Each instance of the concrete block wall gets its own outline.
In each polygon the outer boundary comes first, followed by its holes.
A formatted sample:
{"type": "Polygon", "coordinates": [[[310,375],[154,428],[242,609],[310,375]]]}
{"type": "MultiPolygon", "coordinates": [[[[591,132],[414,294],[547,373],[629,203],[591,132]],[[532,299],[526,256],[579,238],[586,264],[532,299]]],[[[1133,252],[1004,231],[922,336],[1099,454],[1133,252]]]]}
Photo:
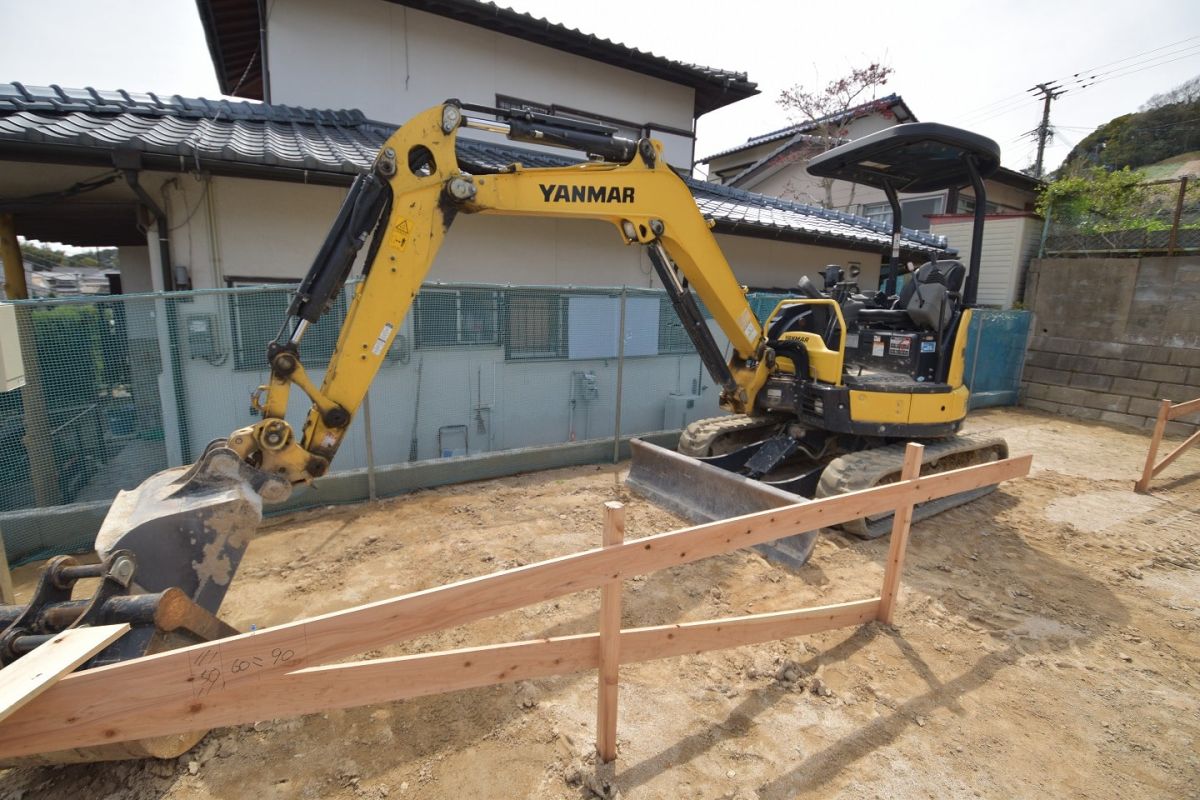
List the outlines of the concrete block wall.
{"type": "MultiPolygon", "coordinates": [[[[1178,402],[1200,398],[1200,348],[1180,348],[1042,336],[1033,337],[1023,373],[1023,406],[1079,418],[1145,429],[1153,428],[1162,398],[1178,402]]],[[[1168,422],[1167,435],[1188,435],[1199,426],[1186,420],[1168,422]]]]}
{"type": "MultiPolygon", "coordinates": [[[[1153,428],[1162,398],[1178,402],[1200,398],[1200,257],[1174,257],[1091,259],[1037,259],[1031,265],[1024,302],[1035,313],[1035,333],[1030,345],[1022,380],[1022,405],[1085,419],[1142,428],[1153,428]]],[[[1197,430],[1196,417],[1168,423],[1168,435],[1185,435],[1197,430]]]]}

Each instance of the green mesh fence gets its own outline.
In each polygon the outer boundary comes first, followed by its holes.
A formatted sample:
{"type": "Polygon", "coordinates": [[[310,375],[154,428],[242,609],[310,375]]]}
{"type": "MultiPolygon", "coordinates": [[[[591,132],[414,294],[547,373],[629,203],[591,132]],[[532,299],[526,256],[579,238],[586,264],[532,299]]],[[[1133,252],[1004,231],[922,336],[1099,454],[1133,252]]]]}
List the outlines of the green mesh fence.
{"type": "Polygon", "coordinates": [[[1200,180],[1193,178],[1176,178],[1139,184],[1129,188],[1115,210],[1097,207],[1105,204],[1092,202],[1086,197],[1064,197],[1051,206],[1041,254],[1045,256],[1068,257],[1155,255],[1186,255],[1200,253],[1200,180]]]}
{"type": "MultiPolygon", "coordinates": [[[[278,335],[294,286],[278,285],[161,294],[62,298],[16,302],[28,386],[0,395],[0,525],[11,561],[90,550],[95,527],[77,524],[83,516],[94,520],[119,490],[132,488],[156,471],[191,463],[209,441],[255,421],[250,404],[252,391],[267,381],[265,346],[278,335]]],[[[333,474],[368,466],[368,438],[375,467],[677,428],[696,418],[717,413],[717,394],[663,292],[650,290],[432,284],[424,286],[398,333],[370,391],[371,429],[357,415],[335,460],[333,474]]],[[[352,283],[302,341],[301,358],[317,383],[323,379],[354,287],[352,283]]],[[[298,389],[293,392],[287,420],[299,431],[310,403],[298,389]]],[[[305,495],[314,505],[323,503],[319,484],[305,495]]]]}

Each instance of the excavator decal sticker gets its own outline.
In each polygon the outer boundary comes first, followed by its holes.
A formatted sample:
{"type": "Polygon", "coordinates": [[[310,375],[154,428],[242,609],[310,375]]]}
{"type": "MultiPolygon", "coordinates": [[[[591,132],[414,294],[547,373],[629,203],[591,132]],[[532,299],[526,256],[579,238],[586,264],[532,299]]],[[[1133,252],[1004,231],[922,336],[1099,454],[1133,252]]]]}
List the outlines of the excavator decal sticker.
{"type": "Polygon", "coordinates": [[[538,184],[546,202],[588,202],[611,203],[635,203],[635,187],[569,185],[561,184],[538,184]]]}

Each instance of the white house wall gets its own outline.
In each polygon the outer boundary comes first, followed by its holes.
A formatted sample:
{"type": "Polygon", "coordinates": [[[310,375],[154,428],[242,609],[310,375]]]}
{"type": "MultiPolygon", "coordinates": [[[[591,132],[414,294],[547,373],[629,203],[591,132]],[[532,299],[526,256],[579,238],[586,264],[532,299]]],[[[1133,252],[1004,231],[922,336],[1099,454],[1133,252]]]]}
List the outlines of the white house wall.
{"type": "MultiPolygon", "coordinates": [[[[561,105],[639,124],[650,122],[689,131],[693,128],[694,89],[381,0],[274,0],[268,26],[268,43],[271,96],[273,103],[326,108],[359,108],[373,119],[400,124],[422,110],[450,98],[492,106],[500,93],[537,103],[561,105]]],[[[668,162],[690,168],[694,156],[692,138],[656,133],[665,145],[668,162]]]]}
{"type": "Polygon", "coordinates": [[[823,284],[819,275],[826,265],[835,264],[848,268],[851,263],[858,263],[862,271],[858,282],[864,289],[873,289],[877,286],[880,272],[881,256],[877,254],[828,247],[800,246],[791,243],[725,234],[717,234],[717,241],[731,264],[740,283],[744,285],[774,287],[794,287],[802,274],[806,275],[820,288],[823,284]]]}
{"type": "MultiPolygon", "coordinates": [[[[506,360],[503,346],[456,346],[412,350],[407,362],[386,361],[370,389],[374,458],[379,465],[408,461],[415,409],[417,419],[418,459],[437,457],[439,428],[466,424],[471,453],[612,436],[615,429],[617,370],[616,358],[536,361],[506,360]],[[571,404],[573,372],[593,372],[599,394],[594,401],[571,404]]],[[[207,442],[255,421],[249,410],[250,393],[268,379],[264,344],[263,369],[235,369],[227,294],[208,294],[176,307],[182,330],[192,316],[215,315],[219,326],[219,346],[229,355],[223,364],[193,356],[185,340],[181,345],[183,384],[180,394],[188,415],[190,455],[194,458],[207,442]]],[[[669,394],[700,394],[693,418],[718,414],[717,391],[695,355],[661,355],[625,359],[621,430],[628,433],[662,429],[669,394]]],[[[362,416],[357,416],[335,461],[335,472],[366,466],[362,416]]],[[[294,390],[288,420],[299,432],[309,403],[299,390],[294,390]]],[[[172,416],[165,421],[167,443],[179,437],[178,419],[172,416]]],[[[411,318],[402,325],[400,334],[413,342],[411,318]]],[[[164,385],[164,409],[172,408],[174,395],[164,385]]],[[[324,380],[324,368],[309,370],[316,383],[324,380]]],[[[183,463],[173,454],[173,463],[183,463]]]]}
{"type": "MultiPolygon", "coordinates": [[[[1034,216],[1012,216],[1008,217],[990,217],[985,221],[984,236],[981,258],[977,300],[979,304],[998,307],[1004,309],[1010,308],[1018,298],[1016,295],[1021,268],[1029,262],[1037,245],[1041,221],[1034,216]]],[[[959,250],[958,260],[968,265],[971,254],[972,219],[968,217],[934,219],[933,234],[946,236],[951,246],[959,250]]]]}

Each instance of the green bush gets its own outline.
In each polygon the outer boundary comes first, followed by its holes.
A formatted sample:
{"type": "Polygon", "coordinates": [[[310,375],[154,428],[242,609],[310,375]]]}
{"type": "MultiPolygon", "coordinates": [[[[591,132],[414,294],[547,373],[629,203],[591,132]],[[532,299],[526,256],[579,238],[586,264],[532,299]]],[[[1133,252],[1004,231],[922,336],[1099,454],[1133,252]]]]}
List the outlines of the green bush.
{"type": "Polygon", "coordinates": [[[103,366],[101,342],[102,317],[96,307],[84,305],[64,305],[51,309],[33,309],[31,316],[46,406],[55,409],[95,402],[98,398],[100,377],[103,366]]]}

